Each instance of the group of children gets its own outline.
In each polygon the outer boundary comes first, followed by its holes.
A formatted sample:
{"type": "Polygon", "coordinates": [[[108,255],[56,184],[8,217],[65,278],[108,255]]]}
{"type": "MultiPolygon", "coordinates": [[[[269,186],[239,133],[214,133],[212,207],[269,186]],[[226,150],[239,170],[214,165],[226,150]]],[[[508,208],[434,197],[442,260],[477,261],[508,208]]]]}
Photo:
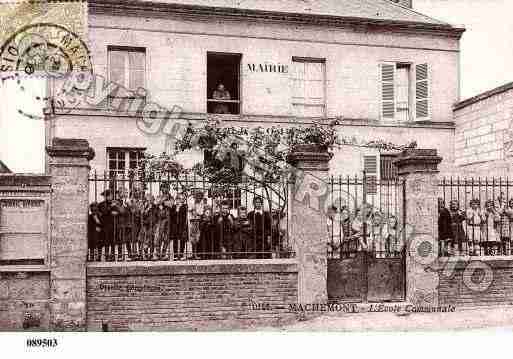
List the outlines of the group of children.
{"type": "Polygon", "coordinates": [[[162,191],[158,197],[140,190],[133,190],[130,198],[124,190],[112,191],[108,189],[101,194],[105,201],[90,204],[88,232],[89,260],[94,261],[209,259],[252,258],[269,258],[281,255],[288,251],[285,241],[286,233],[285,222],[281,213],[264,211],[262,197],[253,197],[253,208],[249,213],[246,207],[240,206],[234,214],[230,201],[215,201],[209,206],[209,200],[200,192],[195,194],[194,201],[189,203],[183,194],[172,195],[167,191],[162,191]]]}
{"type": "Polygon", "coordinates": [[[343,258],[354,257],[357,252],[365,251],[371,253],[376,257],[394,257],[400,254],[402,250],[402,244],[398,235],[398,222],[396,217],[391,214],[385,214],[368,206],[364,208],[357,208],[352,215],[347,206],[342,206],[340,212],[336,206],[331,206],[327,212],[328,244],[328,256],[332,258],[343,258]]]}
{"type": "Polygon", "coordinates": [[[480,199],[472,199],[469,203],[469,208],[461,211],[459,202],[455,200],[449,201],[449,208],[446,208],[444,200],[440,198],[438,202],[439,211],[438,226],[438,232],[441,254],[445,256],[458,255],[513,255],[513,248],[510,243],[513,236],[513,199],[506,201],[502,194],[497,200],[487,199],[482,209],[480,199]]]}

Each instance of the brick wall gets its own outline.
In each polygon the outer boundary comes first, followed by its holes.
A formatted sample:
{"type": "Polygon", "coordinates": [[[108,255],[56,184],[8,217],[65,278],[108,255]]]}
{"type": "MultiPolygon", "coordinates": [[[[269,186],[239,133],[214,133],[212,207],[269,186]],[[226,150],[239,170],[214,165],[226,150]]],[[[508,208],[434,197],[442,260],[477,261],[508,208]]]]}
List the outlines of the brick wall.
{"type": "Polygon", "coordinates": [[[148,264],[144,266],[129,263],[113,264],[89,264],[87,272],[87,324],[89,332],[102,330],[102,323],[107,324],[109,330],[177,330],[182,329],[195,330],[241,328],[253,325],[275,325],[294,320],[296,315],[288,312],[288,304],[297,303],[298,288],[297,264],[289,260],[264,261],[251,260],[243,262],[209,262],[193,264],[182,262],[173,262],[169,264],[148,264]],[[261,304],[258,309],[254,303],[261,304]]]}
{"type": "Polygon", "coordinates": [[[441,305],[450,304],[460,307],[469,307],[499,305],[509,305],[513,304],[513,259],[504,259],[500,260],[489,260],[481,262],[489,266],[492,274],[491,283],[485,290],[481,291],[475,289],[481,283],[490,283],[484,276],[484,272],[479,270],[473,271],[468,268],[468,262],[462,262],[457,264],[453,274],[450,277],[440,273],[439,292],[439,301],[441,305]]]}

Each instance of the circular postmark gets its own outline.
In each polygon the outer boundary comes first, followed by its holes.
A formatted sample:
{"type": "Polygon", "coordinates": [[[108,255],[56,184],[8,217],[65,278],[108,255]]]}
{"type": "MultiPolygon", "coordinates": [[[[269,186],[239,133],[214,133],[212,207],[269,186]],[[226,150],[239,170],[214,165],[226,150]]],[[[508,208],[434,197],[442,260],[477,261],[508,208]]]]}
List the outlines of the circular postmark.
{"type": "MultiPolygon", "coordinates": [[[[82,91],[88,87],[83,84],[79,86],[70,86],[70,82],[91,82],[93,68],[89,49],[80,36],[60,25],[48,23],[37,23],[22,27],[0,45],[0,79],[3,81],[11,79],[16,81],[21,90],[25,92],[30,91],[23,84],[23,78],[41,77],[50,81],[51,97],[43,97],[39,94],[32,96],[34,100],[50,102],[50,106],[70,110],[80,104],[78,91],[82,91]]],[[[17,111],[23,114],[22,110],[17,111]]]]}

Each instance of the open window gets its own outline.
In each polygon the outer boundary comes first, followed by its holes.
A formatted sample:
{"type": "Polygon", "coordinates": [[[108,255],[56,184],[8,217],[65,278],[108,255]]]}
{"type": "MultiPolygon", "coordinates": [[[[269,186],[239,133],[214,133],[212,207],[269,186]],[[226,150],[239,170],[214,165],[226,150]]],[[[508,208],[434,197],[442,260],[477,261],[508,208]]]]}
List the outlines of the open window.
{"type": "Polygon", "coordinates": [[[429,104],[430,100],[429,91],[429,69],[427,64],[422,64],[414,65],[410,63],[392,62],[380,63],[381,89],[381,118],[385,120],[391,120],[400,122],[415,121],[424,121],[429,119],[429,104]]]}
{"type": "Polygon", "coordinates": [[[207,55],[207,112],[217,114],[240,114],[240,72],[241,54],[213,53],[208,52],[207,55]]]}

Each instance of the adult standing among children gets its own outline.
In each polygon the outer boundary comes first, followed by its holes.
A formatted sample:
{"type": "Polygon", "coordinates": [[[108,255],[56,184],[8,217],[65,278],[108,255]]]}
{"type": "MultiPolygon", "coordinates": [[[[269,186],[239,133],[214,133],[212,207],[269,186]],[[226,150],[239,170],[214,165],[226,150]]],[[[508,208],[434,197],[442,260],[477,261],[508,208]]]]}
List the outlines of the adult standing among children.
{"type": "Polygon", "coordinates": [[[445,202],[442,198],[438,198],[438,232],[439,250],[442,256],[449,256],[449,244],[453,237],[451,223],[451,216],[449,211],[446,207],[445,202]]]}
{"type": "Polygon", "coordinates": [[[263,207],[263,200],[260,196],[253,199],[253,205],[254,209],[248,213],[248,217],[251,224],[252,230],[253,249],[256,253],[257,258],[270,258],[271,242],[271,229],[272,221],[269,212],[265,211],[263,207]]]}
{"type": "Polygon", "coordinates": [[[104,228],[104,235],[105,257],[107,261],[114,261],[114,250],[116,230],[116,218],[119,213],[119,210],[116,205],[113,201],[113,197],[112,193],[110,189],[107,189],[100,194],[104,197],[104,200],[99,203],[99,210],[101,218],[104,228]]]}

